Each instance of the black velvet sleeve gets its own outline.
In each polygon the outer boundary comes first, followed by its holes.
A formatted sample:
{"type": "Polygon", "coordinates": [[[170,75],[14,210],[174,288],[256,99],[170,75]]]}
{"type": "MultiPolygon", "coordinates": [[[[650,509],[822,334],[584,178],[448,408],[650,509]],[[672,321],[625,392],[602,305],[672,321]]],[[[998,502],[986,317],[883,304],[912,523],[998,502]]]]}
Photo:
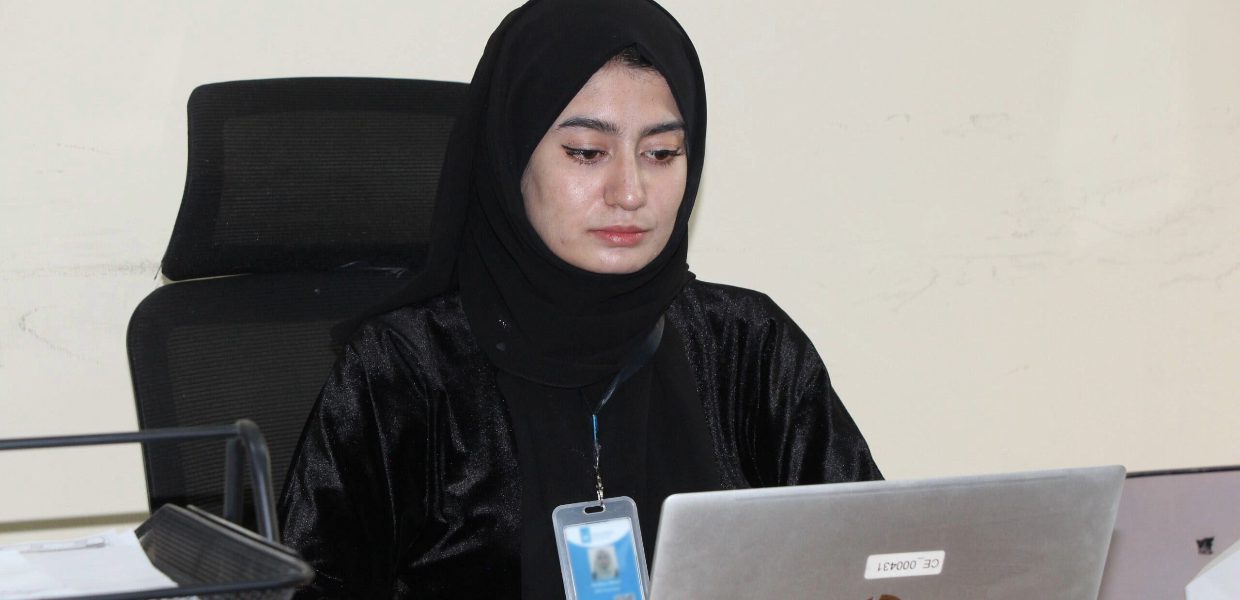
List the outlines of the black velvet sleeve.
{"type": "Polygon", "coordinates": [[[745,366],[755,399],[752,426],[754,475],[761,486],[807,484],[882,479],[867,443],[833,387],[822,359],[804,332],[768,297],[760,296],[756,310],[761,318],[754,321],[748,346],[761,348],[745,366]]]}
{"type": "Polygon", "coordinates": [[[351,344],[337,362],[313,410],[292,463],[279,506],[284,543],[302,554],[316,571],[314,584],[298,592],[297,598],[376,598],[392,596],[394,531],[391,488],[382,467],[386,462],[381,454],[381,426],[373,392],[361,354],[351,344]]]}
{"type": "Polygon", "coordinates": [[[402,309],[368,320],[357,332],[330,375],[311,414],[289,472],[280,506],[285,544],[300,552],[317,572],[316,582],[298,593],[298,598],[509,598],[520,592],[518,528],[521,484],[505,408],[496,390],[492,368],[474,343],[455,295],[440,297],[421,306],[402,309]]]}
{"type": "Polygon", "coordinates": [[[768,296],[748,290],[697,281],[689,286],[670,315],[686,341],[686,351],[698,374],[698,392],[707,410],[708,425],[714,433],[726,487],[762,487],[882,479],[865,440],[833,388],[823,361],[806,335],[768,296]]]}
{"type": "Polygon", "coordinates": [[[881,479],[881,474],[874,462],[867,443],[831,384],[825,365],[808,339],[795,323],[785,316],[783,320],[772,320],[763,343],[767,359],[762,366],[763,376],[769,383],[755,418],[755,439],[754,450],[761,485],[791,485],[881,479]]]}

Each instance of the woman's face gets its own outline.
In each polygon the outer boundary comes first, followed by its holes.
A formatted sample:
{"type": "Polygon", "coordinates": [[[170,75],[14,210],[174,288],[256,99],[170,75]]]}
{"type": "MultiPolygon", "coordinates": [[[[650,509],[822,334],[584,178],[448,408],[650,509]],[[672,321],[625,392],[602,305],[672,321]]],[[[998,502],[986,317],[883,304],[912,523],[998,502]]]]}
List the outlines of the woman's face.
{"type": "Polygon", "coordinates": [[[612,61],[595,73],[557,118],[533,152],[520,183],[529,222],[550,250],[565,262],[590,272],[619,274],[637,272],[657,256],[669,241],[686,186],[687,166],[683,120],[665,80],[656,70],[631,68],[612,61]]]}

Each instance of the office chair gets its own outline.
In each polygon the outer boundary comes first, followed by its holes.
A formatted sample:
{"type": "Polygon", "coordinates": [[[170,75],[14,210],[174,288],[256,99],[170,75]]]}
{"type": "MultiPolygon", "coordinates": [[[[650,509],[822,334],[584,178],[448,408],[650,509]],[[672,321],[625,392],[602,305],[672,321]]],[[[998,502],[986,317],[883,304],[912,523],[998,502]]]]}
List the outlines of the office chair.
{"type": "MultiPolygon", "coordinates": [[[[439,171],[447,140],[467,86],[463,83],[369,78],[297,78],[216,83],[198,87],[188,100],[189,157],[183,201],[160,269],[172,282],[155,290],[138,306],[130,320],[127,342],[140,428],[229,424],[242,417],[255,420],[269,443],[274,488],[279,493],[303,424],[335,357],[330,327],[364,310],[407,281],[424,262],[439,171]]],[[[165,503],[193,504],[218,514],[223,504],[224,456],[219,444],[195,442],[144,446],[144,459],[151,510],[165,503]]]]}

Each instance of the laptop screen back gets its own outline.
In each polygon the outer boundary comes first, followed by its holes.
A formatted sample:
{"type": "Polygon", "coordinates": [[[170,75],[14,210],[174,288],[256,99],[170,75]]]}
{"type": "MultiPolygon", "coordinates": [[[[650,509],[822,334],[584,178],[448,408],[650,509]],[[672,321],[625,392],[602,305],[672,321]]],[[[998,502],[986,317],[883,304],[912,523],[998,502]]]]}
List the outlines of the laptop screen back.
{"type": "Polygon", "coordinates": [[[709,598],[811,598],[923,600],[973,598],[1038,599],[1095,599],[1124,474],[1119,466],[913,481],[867,482],[673,495],[664,503],[654,560],[651,597],[655,600],[709,598]]]}

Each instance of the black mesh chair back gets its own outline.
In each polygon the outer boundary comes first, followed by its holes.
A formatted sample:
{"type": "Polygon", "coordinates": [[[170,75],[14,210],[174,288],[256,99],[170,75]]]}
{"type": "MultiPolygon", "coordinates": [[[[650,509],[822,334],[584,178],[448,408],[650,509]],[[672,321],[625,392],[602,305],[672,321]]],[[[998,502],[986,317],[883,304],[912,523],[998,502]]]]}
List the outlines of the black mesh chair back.
{"type": "Polygon", "coordinates": [[[423,258],[444,149],[458,110],[464,100],[465,83],[363,78],[293,78],[219,83],[198,87],[189,99],[189,164],[181,208],[161,267],[165,276],[173,280],[245,273],[321,270],[354,264],[405,268],[423,258]]]}
{"type": "MultiPolygon", "coordinates": [[[[274,486],[279,492],[303,424],[335,357],[330,327],[358,314],[406,282],[424,261],[439,168],[457,107],[464,101],[465,83],[345,78],[309,78],[220,83],[199,87],[189,100],[190,161],[182,206],[162,265],[167,277],[180,280],[157,289],[140,304],[131,318],[127,341],[140,427],[145,428],[231,423],[242,417],[256,421],[268,441],[274,486]]],[[[218,514],[223,503],[223,446],[208,442],[149,444],[143,449],[151,510],[166,503],[193,504],[218,514]]]]}

